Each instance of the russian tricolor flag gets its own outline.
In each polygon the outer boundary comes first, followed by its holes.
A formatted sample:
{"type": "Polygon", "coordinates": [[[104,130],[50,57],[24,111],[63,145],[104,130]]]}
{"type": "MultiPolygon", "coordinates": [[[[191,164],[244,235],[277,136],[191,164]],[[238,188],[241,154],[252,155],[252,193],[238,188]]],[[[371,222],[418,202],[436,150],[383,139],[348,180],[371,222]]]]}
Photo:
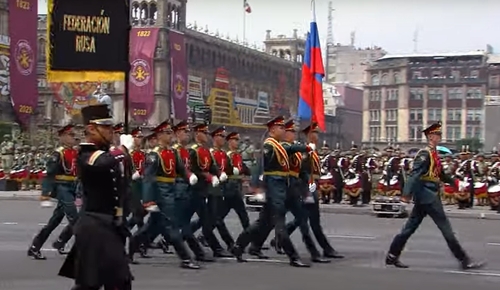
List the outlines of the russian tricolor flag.
{"type": "Polygon", "coordinates": [[[305,119],[309,119],[313,122],[317,122],[321,130],[325,131],[325,121],[324,106],[322,84],[322,80],[325,74],[324,69],[321,52],[319,36],[316,20],[315,11],[315,4],[314,0],[312,2],[312,12],[313,18],[310,24],[310,30],[307,37],[304,61],[303,60],[302,73],[300,87],[300,95],[298,109],[298,116],[301,120],[305,119]]]}

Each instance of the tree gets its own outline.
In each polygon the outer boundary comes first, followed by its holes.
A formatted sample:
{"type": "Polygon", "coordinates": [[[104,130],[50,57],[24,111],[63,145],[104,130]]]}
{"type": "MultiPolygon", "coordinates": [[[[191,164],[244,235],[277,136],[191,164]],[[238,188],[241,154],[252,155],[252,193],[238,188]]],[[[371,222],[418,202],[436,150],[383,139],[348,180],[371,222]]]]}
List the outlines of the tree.
{"type": "Polygon", "coordinates": [[[469,146],[469,148],[468,148],[470,152],[477,152],[481,151],[484,146],[484,144],[477,138],[465,138],[467,139],[462,139],[457,141],[456,144],[456,148],[459,150],[461,150],[463,146],[469,146]]]}

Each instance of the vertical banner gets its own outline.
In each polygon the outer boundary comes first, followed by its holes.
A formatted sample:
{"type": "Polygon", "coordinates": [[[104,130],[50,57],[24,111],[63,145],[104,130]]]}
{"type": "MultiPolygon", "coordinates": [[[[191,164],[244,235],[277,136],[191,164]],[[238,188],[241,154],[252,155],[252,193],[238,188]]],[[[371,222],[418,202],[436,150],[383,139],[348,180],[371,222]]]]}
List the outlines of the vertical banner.
{"type": "Polygon", "coordinates": [[[37,9],[38,0],[24,0],[22,1],[8,1],[9,5],[9,34],[11,39],[10,54],[12,62],[10,62],[10,89],[11,101],[18,119],[22,126],[28,126],[31,117],[36,109],[38,104],[37,75],[37,59],[37,34],[38,24],[37,9]]]}
{"type": "Polygon", "coordinates": [[[130,105],[130,112],[133,119],[139,122],[146,122],[153,112],[155,100],[154,71],[154,55],[158,38],[159,28],[132,28],[130,38],[130,62],[131,66],[129,87],[130,105]]]}
{"type": "Polygon", "coordinates": [[[170,96],[174,118],[184,120],[188,118],[187,101],[187,81],[188,77],[187,62],[187,58],[185,48],[185,38],[184,34],[170,30],[168,36],[170,45],[169,49],[170,53],[171,69],[171,92],[170,96]]]}

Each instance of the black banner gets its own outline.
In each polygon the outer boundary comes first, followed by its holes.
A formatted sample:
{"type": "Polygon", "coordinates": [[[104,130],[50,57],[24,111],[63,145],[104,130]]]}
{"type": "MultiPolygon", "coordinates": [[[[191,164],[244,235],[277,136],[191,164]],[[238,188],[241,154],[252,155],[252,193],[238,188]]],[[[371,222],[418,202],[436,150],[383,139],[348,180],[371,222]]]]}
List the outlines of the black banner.
{"type": "Polygon", "coordinates": [[[125,71],[128,65],[129,1],[123,0],[51,0],[52,5],[49,9],[49,59],[49,70],[56,71],[100,71],[114,72],[125,71]]]}

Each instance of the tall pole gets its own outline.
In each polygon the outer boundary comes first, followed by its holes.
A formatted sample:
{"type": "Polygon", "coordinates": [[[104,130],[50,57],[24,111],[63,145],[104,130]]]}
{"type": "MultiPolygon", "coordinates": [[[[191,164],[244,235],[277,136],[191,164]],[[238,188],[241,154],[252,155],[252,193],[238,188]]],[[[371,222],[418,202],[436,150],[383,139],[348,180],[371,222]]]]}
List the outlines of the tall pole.
{"type": "MultiPolygon", "coordinates": [[[[127,48],[126,59],[124,60],[126,64],[125,66],[124,79],[124,129],[126,134],[129,134],[129,128],[130,130],[129,121],[129,90],[130,68],[130,62],[129,58],[130,50],[130,36],[132,25],[131,27],[130,17],[131,19],[130,14],[129,16],[128,25],[126,38],[127,48]]],[[[128,6],[129,14],[130,12],[130,6],[128,6]]]]}
{"type": "Polygon", "coordinates": [[[246,3],[246,1],[244,0],[243,4],[244,4],[242,11],[243,11],[243,38],[242,40],[244,44],[246,40],[246,14],[247,14],[245,5],[246,3]]]}

